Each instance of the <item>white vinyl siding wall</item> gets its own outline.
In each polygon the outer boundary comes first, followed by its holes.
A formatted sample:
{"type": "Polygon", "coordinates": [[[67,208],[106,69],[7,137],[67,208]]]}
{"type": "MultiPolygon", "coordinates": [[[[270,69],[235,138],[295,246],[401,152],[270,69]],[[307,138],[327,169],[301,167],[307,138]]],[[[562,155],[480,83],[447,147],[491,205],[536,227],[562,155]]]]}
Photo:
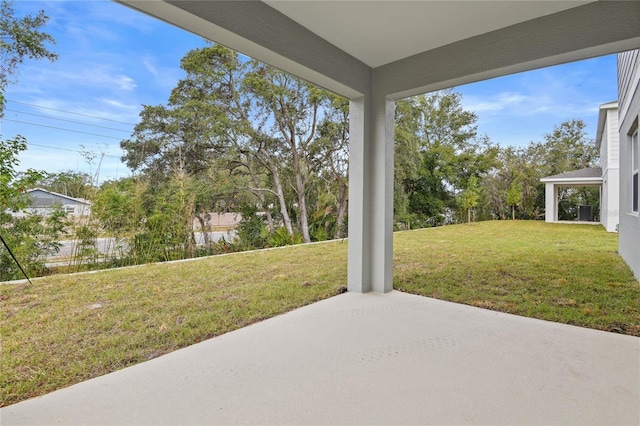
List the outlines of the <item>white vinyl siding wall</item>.
{"type": "Polygon", "coordinates": [[[602,105],[599,120],[604,116],[604,122],[598,125],[603,127],[597,130],[601,138],[598,142],[600,145],[600,154],[602,169],[603,182],[601,195],[600,216],[600,221],[608,232],[617,232],[619,223],[620,202],[619,191],[619,135],[618,102],[602,105]]]}
{"type": "Polygon", "coordinates": [[[607,169],[615,168],[615,169],[619,168],[619,129],[618,110],[609,110],[607,113],[607,127],[606,131],[608,136],[607,147],[607,169]]]}

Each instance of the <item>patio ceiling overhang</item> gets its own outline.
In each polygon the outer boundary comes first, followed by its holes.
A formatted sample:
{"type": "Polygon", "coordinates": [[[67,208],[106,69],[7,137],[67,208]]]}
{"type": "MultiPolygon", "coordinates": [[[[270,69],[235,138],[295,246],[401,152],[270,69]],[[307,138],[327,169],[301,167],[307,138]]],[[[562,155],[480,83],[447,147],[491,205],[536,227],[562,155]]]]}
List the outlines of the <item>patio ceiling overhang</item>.
{"type": "Polygon", "coordinates": [[[280,0],[270,1],[167,0],[115,0],[117,1],[272,65],[350,98],[365,95],[370,89],[373,76],[386,94],[396,98],[409,96],[489,78],[636,48],[640,45],[640,4],[627,1],[371,1],[364,0],[348,1],[280,0]]]}
{"type": "Polygon", "coordinates": [[[554,184],[557,186],[568,186],[572,187],[581,186],[602,186],[603,181],[603,177],[590,177],[586,178],[544,178],[540,179],[541,182],[554,184]]]}
{"type": "Polygon", "coordinates": [[[117,0],[117,1],[272,65],[350,98],[349,253],[348,287],[350,291],[388,291],[392,289],[392,268],[394,100],[399,98],[532,69],[633,49],[640,47],[640,1],[315,1],[117,0]]]}

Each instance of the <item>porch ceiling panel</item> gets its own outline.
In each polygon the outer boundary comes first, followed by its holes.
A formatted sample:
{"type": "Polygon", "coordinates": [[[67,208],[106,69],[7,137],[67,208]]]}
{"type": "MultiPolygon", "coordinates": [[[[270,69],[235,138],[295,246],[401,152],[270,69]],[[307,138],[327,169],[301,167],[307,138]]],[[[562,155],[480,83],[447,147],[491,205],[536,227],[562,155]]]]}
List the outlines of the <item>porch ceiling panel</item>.
{"type": "Polygon", "coordinates": [[[264,2],[349,54],[373,68],[380,66],[481,34],[585,4],[590,1],[380,1],[315,1],[265,0],[264,2]]]}

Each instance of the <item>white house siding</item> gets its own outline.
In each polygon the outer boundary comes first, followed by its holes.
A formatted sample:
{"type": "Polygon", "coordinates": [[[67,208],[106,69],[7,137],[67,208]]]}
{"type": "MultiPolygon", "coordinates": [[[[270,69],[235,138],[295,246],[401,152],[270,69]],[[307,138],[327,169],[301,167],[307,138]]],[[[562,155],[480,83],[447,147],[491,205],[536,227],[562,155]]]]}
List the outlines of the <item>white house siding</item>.
{"type": "Polygon", "coordinates": [[[604,120],[600,145],[600,152],[603,175],[603,180],[601,206],[601,222],[608,232],[616,232],[619,224],[619,128],[618,112],[617,103],[612,103],[601,106],[601,114],[604,114],[604,120]]]}
{"type": "Polygon", "coordinates": [[[637,212],[632,212],[632,183],[631,137],[638,129],[638,118],[640,114],[640,59],[639,50],[618,54],[619,115],[620,119],[619,128],[620,144],[620,196],[619,253],[632,269],[636,278],[640,279],[640,217],[637,212]]]}
{"type": "Polygon", "coordinates": [[[618,110],[617,109],[611,109],[607,111],[607,135],[609,136],[610,140],[607,146],[607,160],[608,158],[607,166],[608,170],[614,168],[619,170],[619,127],[618,110]]]}
{"type": "MultiPolygon", "coordinates": [[[[604,130],[600,144],[600,160],[603,170],[603,176],[608,168],[609,162],[609,151],[608,147],[609,139],[609,132],[605,131],[604,130]]],[[[607,116],[608,119],[608,113],[607,116]]],[[[606,128],[606,123],[605,126],[606,128]]]]}

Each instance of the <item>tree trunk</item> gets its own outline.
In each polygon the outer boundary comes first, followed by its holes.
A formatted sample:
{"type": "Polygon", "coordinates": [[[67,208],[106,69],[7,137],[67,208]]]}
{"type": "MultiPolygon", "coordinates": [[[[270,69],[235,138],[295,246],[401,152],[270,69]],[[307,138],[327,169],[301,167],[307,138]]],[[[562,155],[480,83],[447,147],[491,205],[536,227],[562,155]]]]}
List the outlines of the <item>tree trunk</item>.
{"type": "MultiPolygon", "coordinates": [[[[266,203],[266,199],[263,191],[257,190],[251,190],[251,192],[259,199],[266,216],[269,229],[269,233],[272,234],[275,232],[275,228],[273,218],[269,209],[266,203]]],[[[250,174],[252,181],[256,188],[260,186],[257,178],[253,169],[248,161],[245,164],[250,174]]]]}
{"type": "Polygon", "coordinates": [[[293,237],[294,233],[290,217],[287,210],[286,201],[283,190],[278,171],[276,167],[270,164],[269,168],[271,172],[273,178],[275,189],[276,194],[279,201],[281,214],[282,215],[284,224],[290,236],[293,237]]]}
{"type": "Polygon", "coordinates": [[[299,210],[300,222],[301,229],[302,233],[305,243],[310,243],[311,241],[309,230],[308,217],[306,202],[306,198],[305,189],[303,181],[299,167],[297,167],[296,174],[296,185],[297,189],[299,210]]]}
{"type": "MultiPolygon", "coordinates": [[[[205,245],[208,246],[210,242],[209,234],[208,233],[205,224],[205,219],[201,214],[196,212],[195,215],[198,220],[200,224],[200,230],[203,236],[205,245]]],[[[194,235],[194,239],[195,241],[195,237],[194,235]]]]}
{"type": "Polygon", "coordinates": [[[295,133],[291,131],[288,142],[292,152],[293,168],[295,179],[295,190],[297,194],[300,227],[305,243],[310,243],[311,240],[309,232],[308,215],[306,203],[305,178],[304,180],[300,162],[300,154],[298,151],[298,147],[295,141],[295,133]]]}
{"type": "Polygon", "coordinates": [[[469,207],[467,210],[468,216],[467,214],[468,218],[468,224],[472,223],[471,222],[471,211],[469,207]]]}
{"type": "Polygon", "coordinates": [[[512,220],[515,220],[515,205],[512,205],[512,220]]]}
{"type": "Polygon", "coordinates": [[[308,217],[306,202],[306,198],[304,192],[298,196],[299,207],[300,211],[300,222],[302,234],[304,239],[305,243],[310,243],[311,241],[309,230],[308,217]]]}
{"type": "MultiPolygon", "coordinates": [[[[275,232],[275,228],[273,220],[273,218],[269,209],[268,208],[264,208],[264,210],[266,216],[267,222],[269,229],[270,234],[272,234],[275,232]]],[[[263,206],[264,207],[264,203],[263,206]]]]}
{"type": "Polygon", "coordinates": [[[338,209],[336,223],[336,230],[334,236],[334,238],[338,239],[343,237],[343,230],[344,222],[348,206],[348,186],[345,184],[341,184],[338,202],[338,209]]]}
{"type": "Polygon", "coordinates": [[[265,214],[267,220],[267,224],[269,229],[269,233],[272,234],[275,232],[275,228],[273,218],[270,211],[268,207],[265,207],[266,203],[266,200],[264,196],[263,191],[254,189],[250,189],[250,192],[254,195],[259,199],[262,210],[265,214]]]}

